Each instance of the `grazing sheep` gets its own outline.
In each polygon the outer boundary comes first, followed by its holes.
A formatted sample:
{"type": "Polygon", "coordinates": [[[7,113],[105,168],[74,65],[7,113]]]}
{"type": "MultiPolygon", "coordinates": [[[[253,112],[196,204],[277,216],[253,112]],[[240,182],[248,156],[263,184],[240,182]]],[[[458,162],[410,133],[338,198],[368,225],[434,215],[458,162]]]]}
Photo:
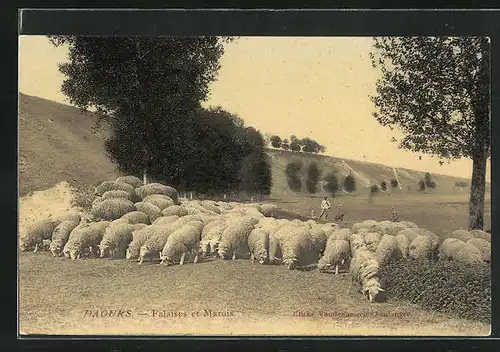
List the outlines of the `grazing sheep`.
{"type": "Polygon", "coordinates": [[[353,282],[360,284],[360,288],[363,295],[371,302],[377,302],[383,300],[385,297],[384,292],[385,290],[381,287],[379,275],[379,269],[380,267],[375,253],[367,250],[360,248],[352,259],[349,270],[351,275],[350,277],[349,292],[353,282]]]}
{"type": "Polygon", "coordinates": [[[90,250],[91,254],[97,249],[104,235],[105,231],[109,224],[109,221],[100,221],[95,223],[88,223],[78,226],[71,232],[68,240],[63,250],[63,254],[73,260],[79,259],[86,250],[90,250]]]}
{"type": "Polygon", "coordinates": [[[174,205],[174,204],[173,200],[169,197],[164,195],[154,194],[155,195],[150,195],[144,198],[142,202],[146,202],[151,203],[157,206],[161,211],[170,206],[174,205]]]}
{"type": "Polygon", "coordinates": [[[193,221],[202,221],[202,218],[200,214],[195,214],[197,215],[188,215],[178,218],[175,222],[177,223],[186,224],[193,221]]]}
{"type": "Polygon", "coordinates": [[[49,249],[53,256],[57,257],[61,256],[63,249],[69,238],[70,234],[76,226],[80,223],[72,220],[67,220],[60,223],[53,231],[52,236],[51,242],[49,246],[49,249]]]}
{"type": "Polygon", "coordinates": [[[136,188],[135,191],[138,196],[143,200],[149,195],[158,194],[164,195],[169,197],[173,200],[174,204],[179,205],[178,193],[175,188],[158,183],[151,183],[136,188]]]}
{"type": "Polygon", "coordinates": [[[135,196],[135,188],[131,185],[127,183],[123,182],[115,181],[112,186],[112,190],[119,190],[128,192],[131,196],[135,196]]]}
{"type": "Polygon", "coordinates": [[[438,245],[432,237],[428,236],[419,235],[410,243],[408,255],[412,259],[435,259],[437,253],[438,245]]]}
{"type": "Polygon", "coordinates": [[[380,242],[382,238],[381,234],[376,232],[370,232],[364,235],[364,241],[368,249],[369,250],[375,252],[377,248],[377,247],[380,242]]]}
{"type": "Polygon", "coordinates": [[[178,216],[174,215],[170,216],[162,216],[157,218],[153,223],[153,225],[163,225],[170,224],[176,222],[179,218],[178,216]]]}
{"type": "Polygon", "coordinates": [[[419,226],[412,222],[408,221],[401,221],[398,223],[406,227],[407,228],[414,229],[418,229],[419,227],[419,226]]]}
{"type": "Polygon", "coordinates": [[[460,229],[459,230],[455,230],[451,232],[453,233],[447,235],[447,238],[453,238],[458,239],[464,242],[466,242],[474,237],[473,235],[468,232],[470,231],[460,229]]]}
{"type": "Polygon", "coordinates": [[[185,225],[179,224],[169,223],[171,224],[154,225],[152,226],[157,226],[157,235],[151,237],[146,240],[144,244],[140,247],[139,260],[139,264],[142,264],[145,258],[149,257],[151,260],[153,255],[158,254],[158,258],[161,256],[161,252],[166,243],[169,236],[175,231],[179,229],[185,225]]]}
{"type": "Polygon", "coordinates": [[[407,236],[400,234],[399,234],[395,236],[396,241],[401,252],[403,260],[408,258],[409,247],[411,242],[410,241],[407,236]]]}
{"type": "Polygon", "coordinates": [[[165,216],[168,216],[175,215],[179,217],[180,217],[188,215],[188,211],[185,207],[177,205],[172,205],[162,210],[162,214],[165,216]]]}
{"type": "Polygon", "coordinates": [[[436,249],[440,241],[438,236],[432,232],[424,229],[419,228],[417,231],[421,236],[426,236],[430,238],[431,238],[434,247],[435,245],[436,249]]]}
{"type": "Polygon", "coordinates": [[[438,252],[438,259],[443,260],[453,260],[453,253],[457,251],[457,249],[461,247],[465,242],[459,239],[453,238],[446,238],[441,244],[439,247],[438,252]]]}
{"type": "Polygon", "coordinates": [[[282,263],[286,265],[289,270],[292,270],[300,266],[308,265],[317,259],[317,254],[313,246],[309,232],[305,227],[291,226],[293,227],[284,227],[279,232],[283,234],[275,234],[278,239],[282,254],[282,263]]]}
{"type": "Polygon", "coordinates": [[[193,253],[195,256],[193,263],[198,263],[198,253],[200,245],[201,229],[188,223],[177,230],[170,234],[161,252],[160,257],[163,264],[168,265],[174,264],[180,255],[180,266],[184,263],[186,254],[193,253]]]}
{"type": "Polygon", "coordinates": [[[277,238],[274,234],[275,233],[270,233],[269,236],[269,245],[268,260],[270,264],[277,264],[281,263],[282,257],[283,257],[280,246],[279,241],[277,238]]]}
{"type": "Polygon", "coordinates": [[[404,229],[398,232],[397,235],[401,235],[406,236],[410,243],[415,239],[415,238],[419,236],[419,233],[413,229],[407,228],[408,229],[404,229]]]}
{"type": "Polygon", "coordinates": [[[454,260],[460,262],[473,264],[482,262],[483,258],[482,254],[474,245],[470,243],[466,243],[458,239],[454,238],[446,238],[443,242],[439,248],[439,259],[444,260],[454,260]]]}
{"type": "Polygon", "coordinates": [[[81,214],[75,211],[69,211],[62,214],[55,216],[52,217],[55,221],[60,223],[64,221],[70,221],[74,222],[79,223],[82,221],[85,216],[81,216],[84,214],[81,214]]]}
{"type": "Polygon", "coordinates": [[[93,205],[91,213],[96,219],[100,219],[108,221],[114,220],[119,218],[126,214],[131,212],[137,210],[135,205],[130,201],[120,198],[110,198],[101,201],[93,205]]]}
{"type": "Polygon", "coordinates": [[[139,187],[143,185],[143,183],[141,179],[135,176],[127,175],[129,176],[122,176],[117,178],[115,182],[125,183],[129,184],[135,188],[139,187]]]}
{"type": "Polygon", "coordinates": [[[364,228],[370,230],[376,231],[377,229],[378,222],[374,220],[366,220],[360,223],[355,223],[352,227],[352,231],[353,233],[357,233],[360,229],[364,228]]]}
{"type": "Polygon", "coordinates": [[[364,236],[363,234],[356,233],[352,233],[354,234],[351,234],[349,239],[351,251],[351,257],[354,257],[357,251],[361,249],[368,250],[365,243],[364,236]]]}
{"type": "Polygon", "coordinates": [[[251,219],[243,217],[239,218],[236,218],[228,223],[227,227],[222,234],[222,236],[218,248],[218,253],[222,260],[228,259],[228,255],[232,255],[232,260],[235,260],[237,252],[241,251],[246,249],[248,236],[253,229],[254,228],[254,224],[251,219]]]}
{"type": "Polygon", "coordinates": [[[483,261],[488,263],[491,262],[491,246],[489,242],[483,239],[479,238],[473,238],[469,240],[466,242],[477,248],[481,254],[482,258],[483,261]]]}
{"type": "Polygon", "coordinates": [[[309,236],[310,236],[313,249],[316,253],[316,259],[319,259],[323,254],[328,238],[320,227],[316,226],[314,226],[308,230],[309,236]]]}
{"type": "Polygon", "coordinates": [[[317,267],[319,271],[326,271],[331,267],[335,267],[335,274],[338,275],[339,271],[339,266],[350,260],[350,247],[349,243],[345,240],[340,240],[330,237],[328,241],[323,255],[320,259],[317,267]]]}
{"type": "Polygon", "coordinates": [[[140,249],[145,243],[149,238],[161,235],[161,227],[164,225],[150,225],[142,228],[137,229],[132,233],[133,239],[129,245],[126,252],[126,259],[138,259],[140,255],[140,249]]]}
{"type": "Polygon", "coordinates": [[[334,239],[339,240],[344,240],[348,242],[349,242],[351,234],[352,234],[351,230],[347,228],[342,228],[344,229],[339,229],[333,232],[330,237],[334,237],[334,239]]]}
{"type": "Polygon", "coordinates": [[[222,237],[223,232],[227,228],[228,224],[224,219],[220,219],[207,224],[202,230],[200,246],[203,257],[209,254],[215,254],[222,237]]]}
{"type": "Polygon", "coordinates": [[[134,225],[129,223],[125,220],[120,219],[114,222],[110,223],[106,229],[103,237],[99,245],[100,257],[103,258],[109,255],[113,258],[125,258],[128,245],[132,242],[133,238],[132,234],[135,230],[134,225]]]}
{"type": "Polygon", "coordinates": [[[60,223],[60,221],[51,218],[47,218],[36,222],[31,225],[27,229],[26,233],[20,237],[20,247],[21,251],[25,251],[33,249],[36,253],[40,248],[41,250],[43,244],[43,240],[51,239],[52,234],[55,229],[60,223]]]}
{"type": "Polygon", "coordinates": [[[221,211],[214,201],[205,200],[200,202],[200,206],[204,208],[205,209],[217,214],[221,214],[221,211]]]}
{"type": "Polygon", "coordinates": [[[487,232],[480,230],[471,230],[470,233],[474,238],[478,238],[486,241],[491,243],[491,234],[487,232]]]}
{"type": "Polygon", "coordinates": [[[131,201],[133,201],[133,197],[129,192],[121,190],[110,190],[112,191],[107,191],[102,195],[100,200],[104,200],[112,198],[122,198],[131,201]]]}
{"type": "Polygon", "coordinates": [[[260,211],[264,216],[269,217],[277,218],[278,216],[278,206],[274,204],[261,204],[259,208],[260,211]]]}
{"type": "Polygon", "coordinates": [[[136,223],[138,224],[133,224],[133,225],[135,229],[135,231],[140,230],[148,226],[149,226],[149,225],[142,223],[136,223]]]}
{"type": "Polygon", "coordinates": [[[260,264],[264,264],[268,260],[269,242],[269,234],[259,228],[256,228],[251,231],[248,237],[247,241],[251,256],[251,260],[253,263],[256,258],[260,264]]]}
{"type": "Polygon", "coordinates": [[[109,191],[114,190],[113,185],[114,185],[114,181],[103,181],[102,183],[98,185],[95,189],[94,194],[98,196],[102,196],[105,192],[109,191]]]}
{"type": "Polygon", "coordinates": [[[380,266],[384,266],[389,263],[397,261],[403,258],[403,255],[399,247],[398,242],[395,236],[389,235],[383,235],[380,241],[377,246],[376,251],[377,258],[380,266]]]}
{"type": "Polygon", "coordinates": [[[142,201],[142,202],[135,203],[135,207],[136,207],[138,211],[145,213],[148,217],[151,223],[152,223],[158,218],[162,216],[162,214],[160,208],[155,205],[151,203],[142,201]]]}
{"type": "Polygon", "coordinates": [[[148,225],[151,224],[150,220],[148,216],[148,215],[143,212],[139,211],[132,211],[132,212],[125,214],[119,219],[123,219],[127,221],[131,224],[138,224],[140,223],[148,225]]]}

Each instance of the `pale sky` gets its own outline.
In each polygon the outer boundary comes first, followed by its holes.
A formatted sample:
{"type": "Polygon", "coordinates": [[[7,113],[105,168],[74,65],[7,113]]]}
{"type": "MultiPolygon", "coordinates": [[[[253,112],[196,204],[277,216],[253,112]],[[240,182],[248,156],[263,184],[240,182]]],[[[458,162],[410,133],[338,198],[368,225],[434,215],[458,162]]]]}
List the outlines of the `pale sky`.
{"type": "MultiPolygon", "coordinates": [[[[379,72],[372,68],[369,56],[372,44],[372,38],[348,37],[242,37],[227,46],[221,64],[218,80],[211,87],[211,97],[205,105],[219,105],[244,119],[245,123],[258,129],[263,133],[277,134],[288,139],[294,133],[298,138],[309,137],[316,140],[327,148],[325,154],[345,158],[361,160],[393,166],[456,176],[471,177],[472,161],[464,159],[440,166],[437,159],[426,155],[419,160],[420,155],[396,148],[397,144],[390,141],[393,136],[397,138],[398,134],[380,125],[372,116],[375,107],[368,97],[375,93],[375,83],[379,72]]],[[[20,41],[20,54],[19,89],[22,93],[68,104],[66,97],[59,90],[64,77],[58,70],[57,64],[66,60],[67,49],[63,47],[54,48],[45,36],[21,36],[20,41]]],[[[490,178],[490,165],[486,178],[490,178]]]]}

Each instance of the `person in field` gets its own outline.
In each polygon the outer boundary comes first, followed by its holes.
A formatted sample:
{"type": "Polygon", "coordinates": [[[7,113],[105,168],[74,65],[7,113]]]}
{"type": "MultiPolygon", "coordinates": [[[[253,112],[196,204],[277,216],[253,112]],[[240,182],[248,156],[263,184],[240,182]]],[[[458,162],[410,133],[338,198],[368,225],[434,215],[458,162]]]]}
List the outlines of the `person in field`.
{"type": "Polygon", "coordinates": [[[337,223],[341,223],[344,219],[344,213],[342,205],[343,204],[339,204],[337,207],[337,213],[334,220],[337,223]]]}
{"type": "Polygon", "coordinates": [[[394,222],[398,222],[399,220],[399,216],[395,208],[396,207],[392,207],[392,212],[391,221],[394,222]]]}
{"type": "Polygon", "coordinates": [[[327,198],[328,197],[324,197],[324,198],[321,203],[321,213],[318,218],[318,220],[321,219],[325,214],[325,218],[329,217],[327,213],[331,207],[331,205],[327,198]]]}

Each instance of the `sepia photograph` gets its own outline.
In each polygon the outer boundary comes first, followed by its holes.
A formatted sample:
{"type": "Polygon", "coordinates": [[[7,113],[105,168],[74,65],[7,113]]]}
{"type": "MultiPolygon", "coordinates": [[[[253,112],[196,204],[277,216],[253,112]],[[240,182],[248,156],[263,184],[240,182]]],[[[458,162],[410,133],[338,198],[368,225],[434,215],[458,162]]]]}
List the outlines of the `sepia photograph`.
{"type": "Polygon", "coordinates": [[[455,36],[362,37],[306,36],[139,36],[19,35],[18,156],[18,333],[21,338],[32,335],[173,336],[489,336],[491,331],[491,46],[489,37],[455,36]]]}

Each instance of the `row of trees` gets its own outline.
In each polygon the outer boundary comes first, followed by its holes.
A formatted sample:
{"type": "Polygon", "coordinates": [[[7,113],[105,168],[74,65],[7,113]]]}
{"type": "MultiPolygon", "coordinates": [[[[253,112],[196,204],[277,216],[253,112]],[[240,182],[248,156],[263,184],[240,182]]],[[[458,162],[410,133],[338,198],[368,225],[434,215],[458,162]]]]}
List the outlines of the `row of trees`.
{"type": "Polygon", "coordinates": [[[309,138],[308,137],[300,139],[293,135],[290,137],[290,141],[287,139],[283,139],[276,135],[272,135],[270,139],[271,146],[275,148],[287,150],[307,152],[310,153],[324,153],[327,149],[322,145],[321,145],[316,141],[309,138]]]}
{"type": "Polygon", "coordinates": [[[68,61],[59,65],[59,69],[65,76],[61,90],[69,99],[70,103],[85,110],[92,107],[101,115],[111,118],[112,135],[106,142],[106,150],[121,172],[128,174],[142,175],[146,183],[150,177],[184,189],[189,189],[204,193],[242,190],[253,193],[269,194],[272,181],[269,161],[263,149],[264,139],[259,131],[245,126],[241,118],[219,107],[204,109],[200,103],[208,98],[210,84],[215,81],[220,67],[219,61],[224,52],[224,44],[232,38],[202,37],[113,37],[53,36],[49,39],[56,46],[65,45],[69,47],[68,61]]]}

